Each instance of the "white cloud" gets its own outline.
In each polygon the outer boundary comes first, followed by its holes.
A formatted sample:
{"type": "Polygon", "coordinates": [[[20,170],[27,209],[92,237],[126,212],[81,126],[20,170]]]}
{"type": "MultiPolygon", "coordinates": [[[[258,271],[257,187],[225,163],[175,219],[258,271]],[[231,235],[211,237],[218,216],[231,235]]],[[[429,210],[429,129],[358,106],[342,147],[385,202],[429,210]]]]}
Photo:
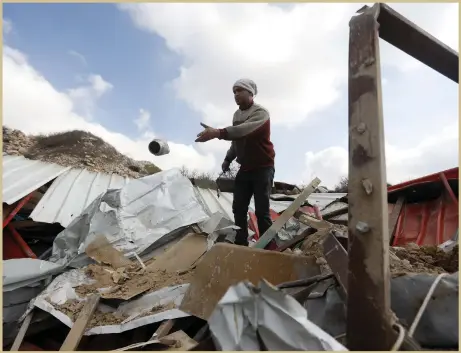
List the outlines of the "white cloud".
{"type": "Polygon", "coordinates": [[[69,50],[68,53],[70,55],[77,58],[83,65],[87,66],[87,61],[84,55],[74,50],[69,50]]]}
{"type": "Polygon", "coordinates": [[[147,111],[143,109],[140,109],[138,118],[134,120],[134,122],[136,125],[139,131],[143,131],[145,130],[149,127],[150,119],[150,113],[147,111]]]}
{"type": "Polygon", "coordinates": [[[113,85],[105,80],[99,75],[89,75],[86,79],[86,85],[71,89],[68,90],[68,95],[72,100],[74,104],[74,107],[77,112],[81,113],[91,119],[97,100],[100,98],[111,90],[113,89],[113,85]]]}
{"type": "MultiPolygon", "coordinates": [[[[163,38],[168,48],[183,58],[178,77],[171,82],[178,97],[203,116],[202,121],[218,127],[228,126],[235,107],[230,86],[240,77],[250,77],[258,83],[260,95],[256,99],[270,110],[274,130],[282,126],[296,127],[299,123],[309,121],[318,112],[335,106],[341,97],[348,94],[343,88],[347,79],[349,19],[362,4],[296,4],[286,9],[267,4],[211,4],[159,3],[155,4],[119,4],[120,8],[128,12],[139,27],[163,38]]],[[[202,170],[217,169],[230,143],[216,140],[204,144],[186,145],[169,142],[171,152],[168,156],[154,157],[147,151],[147,143],[157,134],[149,129],[148,111],[141,112],[135,122],[142,134],[137,140],[108,130],[92,119],[98,101],[115,88],[100,75],[87,76],[81,85],[66,92],[59,92],[29,64],[24,54],[8,46],[3,47],[4,123],[28,133],[44,133],[78,128],[90,131],[103,138],[121,151],[137,159],[149,159],[163,168],[183,165],[202,170]]],[[[430,138],[411,148],[395,145],[387,146],[388,174],[392,183],[445,168],[457,155],[457,130],[449,129],[440,134],[429,132],[430,138]]],[[[418,25],[453,48],[458,49],[458,4],[406,4],[392,3],[392,7],[418,25]]],[[[323,141],[324,149],[310,150],[305,157],[306,169],[302,177],[305,181],[317,174],[331,188],[347,170],[347,151],[340,141],[323,141]]],[[[381,40],[381,65],[393,68],[383,81],[386,87],[407,79],[407,74],[421,68],[421,64],[381,40]]],[[[275,142],[277,151],[290,145],[289,136],[284,140],[275,142]]],[[[334,111],[338,119],[346,119],[347,111],[334,111]]]]}
{"type": "Polygon", "coordinates": [[[139,160],[150,160],[162,168],[179,167],[183,165],[203,170],[210,170],[217,164],[211,153],[201,154],[192,146],[169,142],[171,154],[160,157],[155,157],[150,154],[147,147],[152,135],[147,133],[137,139],[132,139],[120,133],[114,132],[76,112],[76,96],[81,104],[86,105],[85,98],[93,102],[113,87],[98,75],[93,75],[88,78],[89,85],[77,88],[66,93],[57,90],[38,72],[28,63],[25,55],[15,49],[5,46],[3,52],[3,123],[7,126],[20,130],[27,134],[50,133],[76,129],[88,131],[102,138],[123,153],[139,160]]]}
{"type": "MultiPolygon", "coordinates": [[[[459,133],[458,121],[454,121],[451,125],[445,127],[428,138],[424,139],[421,143],[411,148],[401,148],[388,144],[385,147],[388,183],[395,184],[447,169],[458,165],[459,133]]],[[[311,180],[314,176],[319,177],[322,181],[322,185],[332,188],[339,182],[340,176],[348,176],[348,153],[347,149],[341,146],[333,146],[317,152],[310,151],[306,153],[305,159],[306,167],[303,177],[307,180],[311,180]]]]}
{"type": "Polygon", "coordinates": [[[9,34],[12,30],[12,24],[11,20],[4,18],[3,19],[2,27],[3,29],[3,34],[9,34]]]}
{"type": "MultiPolygon", "coordinates": [[[[203,114],[205,122],[221,126],[229,124],[229,113],[235,108],[230,87],[237,78],[250,76],[258,85],[260,94],[259,101],[270,110],[272,119],[275,124],[293,125],[309,118],[309,115],[334,103],[339,98],[339,85],[347,79],[348,21],[361,4],[297,4],[286,10],[269,4],[159,4],[119,4],[121,9],[128,11],[137,26],[164,38],[168,47],[183,57],[184,62],[174,83],[177,95],[197,111],[203,114]],[[172,19],[181,24],[171,26],[172,19]]],[[[458,40],[457,19],[452,14],[457,4],[417,4],[392,4],[394,8],[434,35],[453,44],[458,40]],[[446,20],[442,24],[437,18],[446,20]]],[[[405,71],[418,66],[417,61],[384,43],[382,53],[382,62],[405,71]]]]}
{"type": "MultiPolygon", "coordinates": [[[[268,4],[210,4],[170,4],[120,4],[119,8],[128,13],[139,28],[163,38],[168,48],[180,56],[183,60],[179,75],[172,83],[178,97],[188,103],[190,107],[201,114],[204,122],[219,127],[229,125],[231,115],[235,108],[231,91],[232,82],[241,77],[248,77],[257,82],[260,94],[256,99],[270,110],[274,129],[281,125],[293,127],[314,117],[314,113],[335,105],[341,95],[347,95],[347,91],[341,90],[347,83],[349,21],[362,4],[297,4],[285,9],[268,4]],[[172,19],[178,24],[173,26],[172,19]]],[[[426,136],[434,136],[411,148],[403,148],[397,145],[389,146],[387,150],[388,172],[390,180],[395,182],[439,170],[454,161],[458,150],[457,135],[435,134],[428,130],[426,136]],[[445,143],[450,146],[449,151],[444,150],[445,143]]],[[[458,50],[458,4],[443,3],[417,4],[392,3],[391,7],[429,33],[454,49],[458,50]]],[[[337,142],[331,141],[331,146],[317,152],[311,151],[306,153],[306,169],[302,178],[306,181],[316,174],[330,187],[337,183],[341,175],[347,175],[347,150],[337,142]]],[[[422,68],[422,64],[384,41],[380,41],[381,63],[393,74],[391,83],[386,76],[382,83],[387,87],[396,81],[405,82],[412,73],[422,68]]],[[[217,142],[198,147],[223,154],[228,145],[217,142]]],[[[275,148],[285,148],[283,141],[279,141],[275,148]]],[[[336,111],[337,116],[346,116],[347,112],[336,111]]],[[[392,105],[392,100],[385,103],[392,105]]]]}
{"type": "Polygon", "coordinates": [[[310,151],[305,154],[306,169],[303,174],[303,181],[308,183],[309,182],[316,177],[320,178],[321,184],[331,188],[339,181],[339,176],[347,176],[348,170],[348,152],[343,147],[333,146],[320,151],[316,153],[310,151]]]}

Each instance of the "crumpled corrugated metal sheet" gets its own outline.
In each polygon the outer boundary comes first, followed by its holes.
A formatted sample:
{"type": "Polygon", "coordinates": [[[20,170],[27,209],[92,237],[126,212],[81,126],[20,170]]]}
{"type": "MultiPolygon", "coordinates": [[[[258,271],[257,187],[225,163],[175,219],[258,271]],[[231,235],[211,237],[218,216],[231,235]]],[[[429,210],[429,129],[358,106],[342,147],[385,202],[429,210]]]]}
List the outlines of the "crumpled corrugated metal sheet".
{"type": "MultiPolygon", "coordinates": [[[[110,189],[119,189],[126,185],[131,179],[119,176],[93,172],[83,169],[73,169],[45,162],[29,160],[21,156],[10,156],[3,154],[3,201],[9,204],[13,203],[57,177],[30,215],[34,221],[48,223],[58,223],[66,227],[98,196],[110,189]]],[[[210,215],[219,211],[233,221],[232,209],[233,193],[221,193],[218,199],[216,190],[194,187],[202,204],[210,215]]],[[[308,201],[311,205],[316,205],[321,209],[335,200],[347,194],[323,193],[316,193],[309,196],[308,201]]],[[[284,211],[291,203],[298,195],[272,195],[271,208],[278,213],[284,211]],[[283,197],[284,201],[276,200],[278,196],[283,197]]],[[[250,210],[255,212],[254,199],[251,199],[250,210]]],[[[107,205],[102,204],[102,211],[106,210],[107,205]]]]}
{"type": "MultiPolygon", "coordinates": [[[[3,203],[12,204],[54,179],[55,180],[34,209],[30,216],[34,221],[49,223],[59,223],[64,227],[68,226],[73,219],[78,216],[96,197],[110,189],[119,189],[128,183],[130,179],[113,174],[112,175],[93,172],[83,169],[74,169],[51,163],[26,159],[22,156],[11,156],[3,153],[3,203]]],[[[102,208],[103,212],[107,206],[103,204],[102,208]]]]}
{"type": "Polygon", "coordinates": [[[2,192],[3,198],[3,202],[10,205],[26,196],[57,177],[68,171],[71,167],[65,167],[55,164],[31,160],[27,159],[22,156],[14,156],[3,154],[3,187],[2,192]]]}
{"type": "MultiPolygon", "coordinates": [[[[233,194],[220,192],[220,196],[218,199],[216,190],[194,187],[199,195],[199,199],[210,214],[220,211],[230,219],[233,220],[232,206],[233,198],[233,194]]],[[[347,195],[342,193],[316,193],[310,195],[307,200],[312,205],[317,205],[321,211],[326,206],[336,200],[347,195]]],[[[278,213],[282,212],[287,209],[292,202],[298,195],[278,195],[276,194],[271,196],[270,204],[272,209],[278,213]],[[276,199],[291,200],[289,201],[281,201],[276,199]]],[[[255,211],[254,198],[251,198],[249,209],[253,212],[255,211]]]]}
{"type": "MultiPolygon", "coordinates": [[[[72,169],[57,178],[50,187],[34,209],[30,216],[34,221],[49,223],[58,223],[66,227],[77,217],[83,212],[84,209],[100,195],[110,189],[119,189],[128,184],[130,179],[114,174],[110,175],[101,173],[92,172],[82,169],[72,169]]],[[[108,207],[104,202],[100,207],[103,212],[107,210],[108,207]]]]}

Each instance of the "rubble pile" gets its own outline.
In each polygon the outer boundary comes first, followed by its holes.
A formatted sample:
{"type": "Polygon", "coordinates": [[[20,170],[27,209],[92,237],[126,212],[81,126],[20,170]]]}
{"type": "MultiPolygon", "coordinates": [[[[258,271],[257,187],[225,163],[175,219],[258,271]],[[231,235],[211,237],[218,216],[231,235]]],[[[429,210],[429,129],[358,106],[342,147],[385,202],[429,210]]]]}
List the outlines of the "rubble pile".
{"type": "Polygon", "coordinates": [[[433,274],[448,273],[452,273],[458,271],[459,262],[458,257],[458,244],[450,251],[446,252],[435,246],[419,246],[413,243],[411,243],[403,247],[391,247],[390,266],[392,277],[396,277],[412,273],[429,273],[433,274]]]}
{"type": "MultiPolygon", "coordinates": [[[[92,280],[91,284],[82,284],[73,288],[80,299],[69,299],[65,303],[58,305],[51,302],[49,298],[45,299],[58,310],[66,315],[74,322],[85,303],[82,299],[97,293],[104,293],[103,297],[108,298],[116,298],[131,297],[131,293],[139,294],[141,285],[143,288],[141,293],[151,293],[163,288],[188,283],[194,271],[186,271],[179,273],[170,273],[164,270],[152,268],[155,259],[151,259],[145,264],[147,268],[143,268],[139,263],[133,263],[126,267],[122,267],[115,269],[113,267],[99,264],[91,264],[82,269],[87,277],[92,280]]],[[[121,323],[129,317],[129,315],[121,313],[104,312],[97,309],[94,314],[89,324],[89,328],[108,325],[116,325],[121,323]]],[[[154,306],[148,310],[143,311],[139,316],[146,316],[177,308],[173,301],[164,305],[159,304],[154,306]]]]}
{"type": "MultiPolygon", "coordinates": [[[[109,197],[113,189],[99,196],[54,238],[49,260],[27,259],[9,259],[4,274],[4,291],[10,301],[40,282],[44,285],[22,303],[17,327],[10,326],[4,348],[12,343],[21,323],[31,323],[31,328],[26,328],[22,350],[29,344],[37,345],[35,350],[65,349],[70,350],[202,350],[315,350],[346,350],[337,338],[345,332],[347,323],[343,315],[349,288],[344,285],[348,275],[348,226],[328,222],[317,210],[294,201],[297,209],[289,202],[274,216],[273,231],[261,236],[255,228],[247,246],[233,245],[237,231],[233,222],[219,211],[212,213],[201,203],[190,180],[178,170],[173,169],[134,181],[119,190],[115,201],[109,197]],[[41,314],[52,322],[49,328],[34,317],[41,314]],[[249,322],[245,330],[235,329],[234,322],[249,322]],[[249,316],[248,305],[256,310],[250,314],[262,319],[254,323],[249,316]],[[80,337],[69,349],[66,345],[68,337],[80,337]],[[266,330],[260,339],[257,334],[263,326],[266,330]],[[103,202],[111,208],[105,211],[100,210],[103,202]],[[52,342],[40,341],[39,336],[49,338],[52,342]]],[[[458,248],[456,239],[444,247],[409,245],[391,248],[389,252],[392,296],[391,310],[404,325],[413,320],[415,314],[406,309],[419,307],[427,294],[427,288],[440,273],[452,273],[440,279],[440,293],[435,292],[419,327],[414,336],[421,348],[457,348],[457,294],[458,248]],[[448,325],[433,332],[434,339],[427,340],[427,330],[442,320],[448,325]],[[439,312],[446,313],[442,319],[439,312]]],[[[118,152],[90,134],[71,131],[66,144],[62,144],[62,135],[29,138],[17,131],[7,131],[6,138],[9,142],[16,135],[16,142],[5,147],[11,154],[27,149],[36,158],[52,160],[61,151],[61,163],[84,163],[78,158],[93,146],[106,158],[118,152]]],[[[13,225],[22,221],[14,220],[13,225]]]]}
{"type": "MultiPolygon", "coordinates": [[[[393,278],[410,274],[421,273],[436,274],[457,272],[459,267],[458,252],[458,245],[447,252],[436,246],[419,246],[414,243],[410,243],[402,247],[390,247],[390,271],[393,278]]],[[[327,273],[331,271],[324,256],[324,252],[323,243],[326,237],[332,229],[347,233],[347,227],[339,225],[332,225],[331,228],[321,229],[311,235],[309,235],[302,245],[302,251],[305,256],[310,256],[315,258],[317,263],[320,267],[322,273],[327,273]]]]}
{"type": "Polygon", "coordinates": [[[18,130],[3,127],[3,151],[10,155],[21,155],[29,159],[53,163],[67,167],[86,169],[95,172],[100,172],[108,174],[116,174],[124,177],[137,178],[155,173],[161,170],[149,161],[136,161],[118,152],[115,148],[98,137],[88,132],[78,130],[46,135],[28,136],[18,130]]]}

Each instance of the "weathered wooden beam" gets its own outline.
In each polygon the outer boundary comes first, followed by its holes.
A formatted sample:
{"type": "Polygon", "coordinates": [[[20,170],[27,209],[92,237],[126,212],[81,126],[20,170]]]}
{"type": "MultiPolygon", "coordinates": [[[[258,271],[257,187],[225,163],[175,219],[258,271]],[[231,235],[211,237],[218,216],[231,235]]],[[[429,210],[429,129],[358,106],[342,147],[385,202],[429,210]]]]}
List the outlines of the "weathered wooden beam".
{"type": "Polygon", "coordinates": [[[320,229],[333,228],[333,224],[325,220],[320,220],[298,211],[298,212],[295,213],[295,217],[297,217],[299,221],[300,222],[308,226],[318,230],[320,229]]]}
{"type": "Polygon", "coordinates": [[[28,329],[35,311],[33,309],[25,318],[16,337],[10,350],[11,351],[19,351],[20,348],[26,333],[28,329]]]}
{"type": "Polygon", "coordinates": [[[264,249],[269,243],[276,235],[284,225],[295,213],[308,197],[312,193],[316,190],[320,183],[320,179],[315,178],[303,191],[282,214],[280,217],[278,217],[268,230],[263,234],[253,247],[255,248],[264,249]]]}
{"type": "Polygon", "coordinates": [[[350,350],[389,350],[395,340],[395,333],[392,328],[390,310],[389,240],[384,135],[382,104],[378,25],[379,3],[350,20],[349,65],[349,179],[348,192],[349,214],[349,250],[347,312],[347,345],[350,350]]]}
{"type": "Polygon", "coordinates": [[[73,351],[77,349],[79,344],[88,325],[98,305],[100,300],[100,294],[95,294],[90,297],[85,304],[80,312],[76,321],[73,325],[64,342],[59,351],[73,351]]]}
{"type": "Polygon", "coordinates": [[[175,323],[175,319],[169,319],[169,320],[162,322],[155,332],[151,338],[152,339],[159,339],[169,334],[175,323]]]}
{"type": "Polygon", "coordinates": [[[301,233],[294,237],[293,239],[289,240],[276,249],[276,251],[282,252],[291,247],[299,243],[304,240],[304,239],[310,235],[315,233],[317,231],[316,230],[312,228],[308,228],[301,233]]]}

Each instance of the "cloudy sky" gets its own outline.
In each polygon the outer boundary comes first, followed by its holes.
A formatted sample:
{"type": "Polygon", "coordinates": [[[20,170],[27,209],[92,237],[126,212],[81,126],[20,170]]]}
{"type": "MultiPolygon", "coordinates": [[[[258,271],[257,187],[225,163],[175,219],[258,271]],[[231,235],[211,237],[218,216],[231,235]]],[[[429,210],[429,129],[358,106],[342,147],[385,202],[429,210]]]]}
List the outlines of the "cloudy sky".
{"type": "MultiPolygon", "coordinates": [[[[214,141],[204,144],[193,143],[202,121],[217,128],[229,125],[236,107],[232,95],[232,84],[237,78],[248,77],[258,83],[257,101],[271,111],[272,137],[276,150],[276,180],[306,184],[317,175],[325,186],[333,187],[343,175],[347,175],[347,112],[348,20],[362,4],[20,4],[3,4],[3,124],[29,134],[54,132],[75,129],[88,130],[115,146],[119,151],[137,159],[151,160],[162,168],[186,166],[190,169],[216,172],[230,143],[222,141],[214,141]],[[169,141],[171,154],[155,158],[147,151],[147,143],[155,136],[169,141]]],[[[458,165],[458,85],[381,41],[381,55],[388,181],[395,183],[453,167],[458,165]]],[[[395,9],[454,49],[458,50],[458,4],[391,4],[395,9]]]]}

